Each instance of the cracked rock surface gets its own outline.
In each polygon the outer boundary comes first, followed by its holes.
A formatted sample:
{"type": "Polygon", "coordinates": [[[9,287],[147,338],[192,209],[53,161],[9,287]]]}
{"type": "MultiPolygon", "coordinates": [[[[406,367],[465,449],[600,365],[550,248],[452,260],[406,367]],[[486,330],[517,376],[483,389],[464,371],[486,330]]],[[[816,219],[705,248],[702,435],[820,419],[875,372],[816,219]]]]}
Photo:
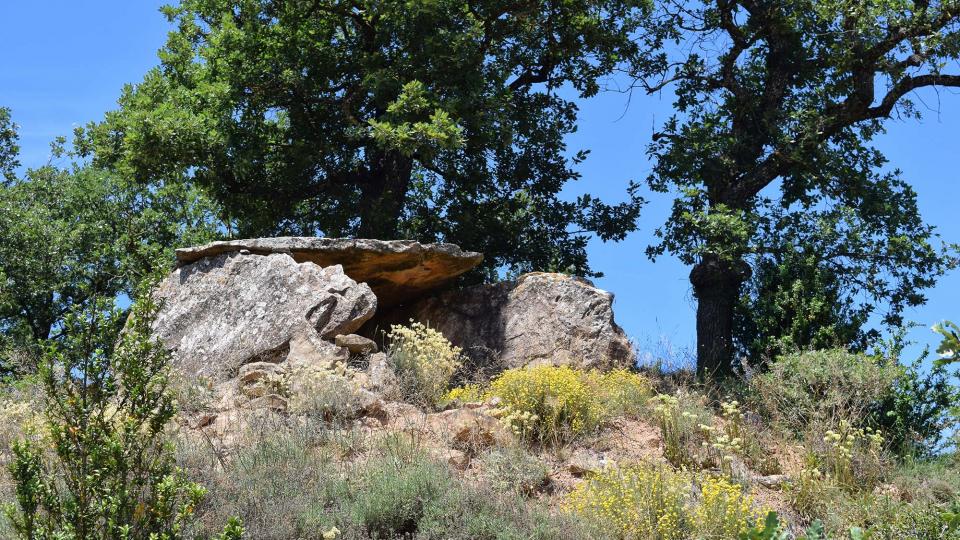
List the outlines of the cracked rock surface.
{"type": "Polygon", "coordinates": [[[231,252],[200,259],[175,270],[160,285],[155,293],[162,306],[154,323],[154,334],[173,352],[175,365],[185,373],[206,378],[215,384],[238,376],[241,366],[254,362],[281,362],[290,355],[305,356],[327,353],[326,348],[339,349],[330,342],[338,335],[352,333],[374,315],[378,300],[367,284],[359,283],[347,276],[340,265],[323,267],[310,263],[299,263],[287,254],[259,255],[231,252]]]}

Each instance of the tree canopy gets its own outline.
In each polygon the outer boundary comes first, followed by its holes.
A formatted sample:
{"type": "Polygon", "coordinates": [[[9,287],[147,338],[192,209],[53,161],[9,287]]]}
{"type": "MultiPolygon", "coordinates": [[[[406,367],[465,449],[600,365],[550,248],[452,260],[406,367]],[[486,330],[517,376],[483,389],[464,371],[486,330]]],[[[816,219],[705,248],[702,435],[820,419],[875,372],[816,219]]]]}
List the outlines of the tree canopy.
{"type": "MultiPolygon", "coordinates": [[[[672,215],[658,233],[661,242],[649,250],[651,257],[670,252],[692,267],[690,278],[697,301],[698,369],[701,374],[728,371],[735,357],[735,311],[754,270],[760,273],[747,302],[763,302],[764,289],[773,285],[785,291],[799,283],[794,276],[779,284],[784,266],[811,265],[809,276],[832,280],[825,292],[838,311],[853,310],[843,317],[857,321],[883,305],[887,321],[897,323],[903,308],[923,302],[923,289],[955,262],[937,248],[935,231],[920,219],[914,193],[870,143],[892,116],[915,118],[921,114],[909,98],[912,91],[929,86],[960,86],[960,76],[946,73],[951,62],[960,55],[960,2],[895,0],[721,0],[697,3],[663,0],[647,26],[646,43],[653,56],[635,66],[638,85],[650,93],[673,89],[675,113],[655,135],[649,151],[656,164],[648,182],[654,190],[676,194],[672,215]]],[[[769,331],[776,326],[770,318],[753,327],[769,331]]]]}
{"type": "Polygon", "coordinates": [[[588,233],[617,240],[633,227],[641,202],[632,185],[625,202],[609,206],[587,195],[570,202],[557,197],[563,186],[579,177],[573,166],[587,154],[579,151],[569,160],[564,137],[576,129],[577,106],[563,95],[593,96],[599,90],[598,79],[638,52],[632,37],[647,6],[646,0],[370,1],[186,0],[163,11],[176,26],[160,54],[161,64],[136,85],[125,88],[120,109],[89,130],[89,141],[98,163],[140,179],[188,177],[207,189],[221,204],[238,235],[307,234],[450,241],[485,254],[486,270],[569,269],[582,274],[590,274],[585,251],[588,233]]]}
{"type": "MultiPolygon", "coordinates": [[[[0,188],[0,334],[22,347],[60,337],[64,318],[71,310],[82,309],[94,298],[117,298],[122,295],[132,296],[139,282],[157,270],[168,267],[175,246],[209,241],[218,235],[213,207],[199,192],[181,183],[155,184],[146,187],[132,184],[110,172],[78,163],[62,166],[52,163],[29,170],[0,188]]],[[[54,160],[67,159],[59,143],[54,145],[54,160]]]]}

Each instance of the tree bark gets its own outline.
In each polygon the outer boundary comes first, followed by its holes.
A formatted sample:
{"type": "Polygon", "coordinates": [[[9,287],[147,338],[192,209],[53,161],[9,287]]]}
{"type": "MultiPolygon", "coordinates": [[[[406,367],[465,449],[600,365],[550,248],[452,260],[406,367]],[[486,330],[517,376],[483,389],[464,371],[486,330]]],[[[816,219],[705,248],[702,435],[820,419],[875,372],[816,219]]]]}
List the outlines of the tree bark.
{"type": "Polygon", "coordinates": [[[711,377],[723,378],[732,374],[732,366],[734,353],[733,332],[734,315],[743,283],[749,278],[750,272],[749,264],[742,261],[724,261],[716,256],[706,256],[691,270],[690,279],[698,303],[696,320],[697,342],[697,374],[700,379],[711,377]]]}
{"type": "Polygon", "coordinates": [[[413,167],[413,160],[404,156],[397,151],[372,154],[370,170],[361,188],[361,197],[359,211],[360,223],[358,233],[362,238],[396,239],[399,231],[398,226],[404,207],[413,167]]]}

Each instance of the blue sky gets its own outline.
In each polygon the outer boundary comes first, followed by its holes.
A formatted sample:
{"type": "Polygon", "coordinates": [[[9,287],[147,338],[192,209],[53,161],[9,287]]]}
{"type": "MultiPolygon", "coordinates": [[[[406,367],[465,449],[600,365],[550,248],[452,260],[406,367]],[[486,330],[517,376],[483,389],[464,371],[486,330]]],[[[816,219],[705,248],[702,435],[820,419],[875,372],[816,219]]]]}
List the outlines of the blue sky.
{"type": "MultiPolygon", "coordinates": [[[[0,19],[5,23],[0,39],[0,105],[13,108],[14,119],[21,127],[22,162],[26,166],[42,165],[49,157],[49,142],[58,135],[69,135],[74,127],[99,118],[114,107],[123,84],[136,82],[156,62],[156,50],[163,44],[168,27],[165,18],[156,10],[164,2],[117,0],[48,0],[41,2],[0,2],[0,19]]],[[[679,354],[694,347],[694,305],[687,280],[689,269],[668,256],[651,263],[643,254],[655,228],[663,222],[669,210],[670,199],[658,194],[648,194],[649,202],[640,220],[640,230],[620,244],[591,243],[590,254],[594,268],[606,274],[596,284],[615,293],[617,320],[644,351],[659,355],[666,347],[679,354]]],[[[945,90],[925,92],[917,96],[928,109],[923,121],[890,121],[888,134],[880,139],[878,146],[915,186],[923,214],[949,242],[960,242],[960,182],[956,182],[960,146],[960,94],[945,90]]],[[[651,168],[644,151],[656,124],[670,115],[670,99],[636,95],[628,106],[626,95],[608,92],[581,104],[580,130],[569,139],[571,150],[590,148],[591,156],[579,169],[584,178],[566,191],[571,195],[585,190],[612,201],[623,197],[628,180],[643,180],[651,168]]],[[[907,352],[915,354],[922,345],[936,342],[928,327],[943,318],[960,319],[960,272],[953,272],[928,293],[930,303],[907,313],[908,318],[924,325],[909,335],[920,344],[907,352]]]]}

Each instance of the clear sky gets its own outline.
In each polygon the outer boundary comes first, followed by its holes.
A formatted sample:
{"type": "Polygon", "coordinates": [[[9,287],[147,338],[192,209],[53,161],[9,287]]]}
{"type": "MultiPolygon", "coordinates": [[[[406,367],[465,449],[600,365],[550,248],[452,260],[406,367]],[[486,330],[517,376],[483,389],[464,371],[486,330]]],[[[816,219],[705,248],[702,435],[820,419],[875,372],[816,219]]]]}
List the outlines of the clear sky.
{"type": "MultiPolygon", "coordinates": [[[[49,157],[49,142],[58,135],[70,136],[73,127],[101,118],[104,112],[114,108],[123,84],[138,82],[146,70],[157,63],[156,53],[169,29],[164,17],[156,10],[165,2],[150,0],[47,0],[28,2],[0,1],[0,106],[12,107],[15,121],[21,126],[22,163],[26,166],[42,165],[49,157]]],[[[589,251],[594,268],[606,274],[596,284],[615,293],[617,319],[642,350],[659,355],[666,347],[678,353],[691,350],[694,343],[694,304],[687,279],[689,269],[667,256],[653,263],[643,255],[655,229],[666,218],[670,201],[662,195],[648,194],[649,203],[640,219],[640,230],[623,242],[614,244],[592,243],[589,251]]],[[[957,179],[960,154],[960,93],[945,90],[924,92],[918,96],[927,108],[924,121],[893,121],[878,145],[916,188],[924,216],[949,242],[960,242],[960,183],[957,179]]],[[[613,201],[622,197],[629,179],[643,180],[651,168],[644,152],[655,125],[670,115],[670,97],[659,99],[636,94],[629,104],[624,94],[607,93],[581,104],[580,130],[569,139],[571,150],[590,148],[591,157],[579,168],[584,178],[566,191],[571,195],[585,190],[613,201]]],[[[930,303],[907,314],[909,319],[924,325],[909,336],[921,344],[932,344],[936,339],[927,327],[943,318],[960,319],[960,273],[954,272],[928,292],[930,303]]]]}

